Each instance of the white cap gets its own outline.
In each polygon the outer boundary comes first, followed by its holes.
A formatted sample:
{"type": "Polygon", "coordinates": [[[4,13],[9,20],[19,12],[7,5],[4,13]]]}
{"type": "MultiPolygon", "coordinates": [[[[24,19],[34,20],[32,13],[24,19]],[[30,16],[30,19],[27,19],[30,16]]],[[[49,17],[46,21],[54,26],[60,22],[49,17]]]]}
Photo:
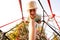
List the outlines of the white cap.
{"type": "Polygon", "coordinates": [[[28,10],[31,9],[36,9],[37,7],[36,2],[34,1],[30,1],[28,4],[28,10]]]}

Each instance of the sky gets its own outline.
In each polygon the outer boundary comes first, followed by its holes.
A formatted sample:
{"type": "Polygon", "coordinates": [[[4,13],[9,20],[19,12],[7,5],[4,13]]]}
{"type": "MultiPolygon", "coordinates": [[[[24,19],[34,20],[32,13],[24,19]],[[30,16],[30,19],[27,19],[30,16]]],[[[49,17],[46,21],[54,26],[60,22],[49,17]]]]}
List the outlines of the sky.
{"type": "MultiPolygon", "coordinates": [[[[8,23],[21,18],[22,17],[21,13],[22,13],[20,8],[19,1],[17,0],[0,0],[0,26],[1,26],[8,23]]],[[[59,3],[60,5],[60,0],[50,0],[53,13],[56,15],[55,17],[58,22],[59,26],[60,24],[60,18],[56,16],[60,16],[59,12],[60,14],[60,7],[59,3]]],[[[23,12],[24,17],[28,17],[29,13],[28,15],[27,9],[27,5],[29,1],[32,1],[30,0],[22,0],[22,4],[23,12]]],[[[19,20],[9,25],[5,26],[1,28],[0,29],[4,32],[6,32],[12,28],[17,24],[21,22],[21,20],[19,20]]],[[[50,12],[49,6],[47,0],[40,0],[45,10],[48,14],[49,15],[51,15],[51,10],[50,12]]],[[[42,15],[43,15],[43,12],[41,7],[39,3],[38,4],[38,0],[33,0],[36,1],[38,9],[37,7],[37,14],[42,15]]],[[[48,38],[52,35],[53,31],[48,27],[47,26],[45,23],[46,28],[44,29],[46,29],[46,33],[48,36],[48,38]],[[48,30],[48,31],[47,32],[47,30],[48,30]],[[49,33],[50,32],[52,33],[49,33]],[[49,37],[49,35],[50,35],[50,36],[49,37]]],[[[52,18],[51,21],[47,22],[56,27],[57,27],[57,26],[54,21],[52,18]]],[[[45,17],[45,19],[47,21],[46,19],[48,19],[48,17],[45,17]]],[[[45,15],[46,15],[46,14],[45,13],[45,15]]]]}

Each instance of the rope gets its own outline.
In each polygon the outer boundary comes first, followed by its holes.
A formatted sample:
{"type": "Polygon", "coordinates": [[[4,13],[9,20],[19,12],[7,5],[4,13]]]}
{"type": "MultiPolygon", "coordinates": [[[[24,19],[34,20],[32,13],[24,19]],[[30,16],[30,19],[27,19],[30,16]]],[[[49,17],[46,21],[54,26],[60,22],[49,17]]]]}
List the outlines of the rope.
{"type": "Polygon", "coordinates": [[[22,1],[20,0],[19,1],[20,7],[22,14],[22,20],[24,20],[23,13],[22,5],[22,1]]]}
{"type": "MultiPolygon", "coordinates": [[[[55,30],[47,23],[43,20],[43,22],[47,24],[56,34],[60,36],[60,34],[55,30]]],[[[40,4],[44,12],[44,9],[40,1],[40,0],[37,1],[40,3],[40,4]]],[[[52,16],[55,17],[55,15],[52,16]]],[[[51,6],[49,7],[51,8],[51,6]]],[[[44,15],[44,13],[42,14],[44,15]]],[[[51,9],[51,10],[52,10],[53,9],[51,9]]],[[[52,11],[51,12],[52,14],[52,11]]],[[[43,17],[44,17],[45,16],[43,16],[43,17]]]]}
{"type": "MultiPolygon", "coordinates": [[[[23,18],[19,18],[19,19],[13,21],[5,24],[1,26],[0,27],[1,28],[13,23],[23,18]]],[[[26,18],[25,16],[24,18],[26,18]]]]}
{"type": "Polygon", "coordinates": [[[54,19],[60,31],[60,28],[58,24],[58,23],[54,17],[54,19]]]}
{"type": "Polygon", "coordinates": [[[60,31],[60,29],[59,25],[55,18],[55,13],[54,15],[51,7],[51,5],[50,0],[47,0],[49,5],[49,6],[52,16],[51,18],[54,18],[55,22],[57,25],[60,31]]]}
{"type": "MultiPolygon", "coordinates": [[[[60,18],[60,16],[56,16],[54,13],[53,15],[55,15],[55,17],[60,18]]],[[[50,17],[52,15],[45,16],[44,14],[44,17],[48,17],[49,16],[50,17]]],[[[42,15],[41,17],[43,17],[42,15]]]]}
{"type": "MultiPolygon", "coordinates": [[[[22,21],[24,19],[23,14],[22,5],[21,0],[19,0],[19,2],[22,14],[22,21]]],[[[15,20],[4,25],[0,26],[0,28],[1,28],[8,25],[17,21],[21,19],[16,19],[18,20],[15,20]]]]}
{"type": "Polygon", "coordinates": [[[8,25],[13,23],[21,19],[21,18],[8,23],[1,26],[0,27],[1,28],[8,25]]]}
{"type": "Polygon", "coordinates": [[[49,7],[52,14],[53,14],[50,2],[50,0],[48,0],[49,7]]]}

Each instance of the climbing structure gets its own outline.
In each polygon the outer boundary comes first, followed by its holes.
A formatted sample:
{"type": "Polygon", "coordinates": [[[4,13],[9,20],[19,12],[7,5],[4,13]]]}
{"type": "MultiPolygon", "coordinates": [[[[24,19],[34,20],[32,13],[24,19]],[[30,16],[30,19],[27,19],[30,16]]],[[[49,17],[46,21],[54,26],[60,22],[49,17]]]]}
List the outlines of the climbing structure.
{"type": "MultiPolygon", "coordinates": [[[[5,37],[3,40],[5,39],[6,40],[28,40],[29,38],[28,39],[29,34],[28,36],[29,31],[28,28],[29,21],[27,20],[28,21],[24,20],[23,12],[22,5],[22,4],[21,0],[19,0],[20,7],[22,15],[22,19],[21,17],[22,21],[13,28],[7,32],[5,34],[6,39],[5,37]]],[[[46,36],[45,30],[44,27],[43,27],[39,26],[36,30],[37,30],[36,40],[46,40],[50,40],[50,38],[48,39],[46,36]]],[[[50,27],[50,25],[44,21],[44,15],[43,16],[43,22],[44,22],[43,25],[41,26],[45,26],[44,25],[45,22],[54,32],[54,35],[52,39],[51,40],[60,40],[60,33],[55,30],[54,28],[50,27]]],[[[59,24],[58,23],[55,17],[56,15],[53,13],[51,5],[50,0],[47,0],[51,13],[52,13],[50,19],[54,18],[54,20],[56,24],[59,29],[57,30],[60,30],[59,24]]],[[[0,28],[4,27],[5,26],[15,22],[21,19],[16,19],[18,20],[15,20],[2,26],[0,26],[0,28]]],[[[44,10],[43,6],[39,0],[38,0],[40,4],[41,8],[42,6],[43,12],[45,12],[46,13],[48,17],[49,17],[49,16],[45,10],[44,10]]],[[[35,21],[37,20],[38,21],[37,19],[38,19],[38,16],[37,18],[35,21]]],[[[49,18],[48,21],[49,23],[49,18]]],[[[1,33],[1,32],[0,31],[0,33],[1,33]]],[[[0,34],[0,36],[1,36],[1,35],[0,34]]],[[[1,38],[0,37],[0,39],[1,39],[1,38]]]]}

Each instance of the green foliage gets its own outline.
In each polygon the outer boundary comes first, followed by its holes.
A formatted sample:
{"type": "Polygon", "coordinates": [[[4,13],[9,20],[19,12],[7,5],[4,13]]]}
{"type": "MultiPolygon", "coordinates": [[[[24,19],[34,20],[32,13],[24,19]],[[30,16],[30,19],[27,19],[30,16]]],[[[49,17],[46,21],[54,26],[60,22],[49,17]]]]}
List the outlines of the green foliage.
{"type": "MultiPolygon", "coordinates": [[[[27,27],[29,26],[24,22],[19,23],[21,24],[16,25],[14,29],[10,31],[13,31],[11,32],[10,32],[8,36],[10,39],[11,40],[16,40],[17,36],[19,40],[28,40],[29,38],[28,37],[29,35],[28,34],[29,32],[27,27]]],[[[45,38],[45,34],[44,36],[41,36],[40,30],[37,31],[36,40],[48,40],[45,38]]],[[[44,33],[43,32],[43,34],[44,34],[44,33]]]]}

